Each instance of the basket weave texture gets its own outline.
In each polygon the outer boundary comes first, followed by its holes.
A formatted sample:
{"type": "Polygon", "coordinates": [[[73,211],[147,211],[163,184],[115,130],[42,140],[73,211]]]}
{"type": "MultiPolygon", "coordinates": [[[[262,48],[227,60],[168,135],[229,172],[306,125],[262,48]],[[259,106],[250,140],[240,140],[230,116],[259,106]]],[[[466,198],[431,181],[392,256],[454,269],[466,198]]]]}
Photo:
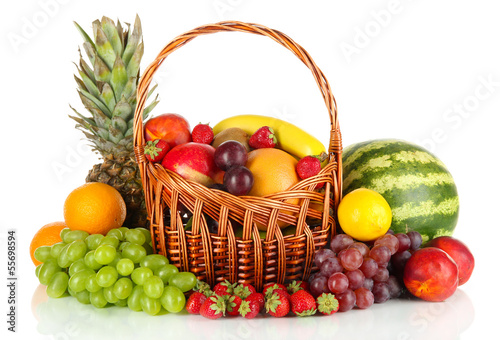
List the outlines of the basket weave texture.
{"type": "Polygon", "coordinates": [[[134,121],[134,148],[142,179],[154,251],[164,255],[182,271],[191,271],[201,280],[213,285],[226,279],[232,282],[251,283],[260,291],[264,284],[272,282],[284,283],[294,280],[305,280],[318,269],[314,267],[314,253],[325,246],[336,230],[335,212],[341,197],[342,182],[341,165],[341,136],[337,119],[336,102],[324,75],[304,49],[283,33],[261,25],[231,21],[201,26],[179,36],[166,45],[156,58],[144,71],[137,88],[137,105],[134,121]],[[144,156],[145,141],[142,117],[150,85],[154,74],[169,54],[198,36],[219,32],[245,32],[269,37],[295,54],[311,71],[324,99],[330,121],[330,140],[327,163],[319,174],[298,183],[286,191],[263,197],[235,196],[223,191],[208,188],[200,184],[186,180],[158,164],[151,163],[144,156]],[[278,220],[297,226],[294,235],[284,235],[278,225],[278,220]],[[261,240],[256,222],[268,226],[265,238],[261,240]],[[233,227],[238,224],[243,225],[243,235],[236,238],[233,227]],[[218,222],[217,231],[210,232],[209,223],[218,222]],[[318,192],[313,189],[320,183],[324,183],[324,191],[318,192]],[[188,217],[192,222],[191,230],[184,230],[188,217]],[[292,204],[285,201],[298,198],[298,204],[292,204]]]}

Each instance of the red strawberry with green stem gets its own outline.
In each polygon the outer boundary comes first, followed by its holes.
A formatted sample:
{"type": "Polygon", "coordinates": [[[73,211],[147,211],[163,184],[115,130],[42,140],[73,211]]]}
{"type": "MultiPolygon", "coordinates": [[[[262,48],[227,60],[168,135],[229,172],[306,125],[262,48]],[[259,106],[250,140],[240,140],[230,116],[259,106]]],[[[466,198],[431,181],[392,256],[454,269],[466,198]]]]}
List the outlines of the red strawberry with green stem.
{"type": "Polygon", "coordinates": [[[207,144],[211,144],[213,140],[214,136],[214,134],[212,129],[208,124],[204,124],[200,123],[194,127],[191,134],[193,142],[207,144]]]}
{"type": "Polygon", "coordinates": [[[266,298],[270,296],[274,290],[282,290],[289,296],[287,289],[287,287],[282,284],[276,283],[269,283],[265,285],[264,284],[263,293],[266,298]]]}
{"type": "Polygon", "coordinates": [[[210,319],[217,319],[225,315],[226,309],[226,300],[223,296],[212,295],[206,299],[203,303],[200,308],[200,315],[210,319]]]}
{"type": "Polygon", "coordinates": [[[245,299],[251,294],[256,292],[256,290],[251,284],[245,283],[239,283],[234,289],[234,294],[237,295],[243,299],[245,299]]]}
{"type": "Polygon", "coordinates": [[[207,296],[200,292],[196,291],[191,294],[186,302],[186,303],[185,307],[189,314],[199,314],[200,312],[201,307],[207,298],[207,296]]]}
{"type": "MultiPolygon", "coordinates": [[[[301,179],[305,179],[317,175],[321,170],[321,162],[320,157],[316,156],[306,156],[299,160],[296,166],[296,171],[298,175],[301,179]]],[[[316,189],[323,187],[324,183],[317,183],[316,189]]]]}
{"type": "Polygon", "coordinates": [[[287,287],[287,292],[288,290],[289,294],[292,294],[296,292],[301,289],[303,289],[307,291],[309,290],[309,286],[307,282],[303,281],[299,281],[293,280],[287,287]]]}
{"type": "Polygon", "coordinates": [[[229,295],[231,296],[226,295],[225,297],[227,298],[226,303],[226,307],[227,315],[234,316],[240,315],[239,314],[239,308],[243,301],[239,296],[235,295],[229,295]]]}
{"type": "Polygon", "coordinates": [[[225,280],[225,281],[217,283],[214,287],[213,290],[214,294],[221,296],[224,295],[232,295],[234,290],[235,284],[231,284],[228,280],[225,280]]]}
{"type": "Polygon", "coordinates": [[[243,300],[239,308],[239,314],[244,317],[248,319],[251,319],[255,317],[259,314],[260,310],[260,308],[259,303],[255,300],[243,300]]]}
{"type": "Polygon", "coordinates": [[[260,128],[250,137],[249,142],[250,147],[255,149],[264,148],[274,148],[277,143],[277,139],[272,128],[268,126],[264,126],[260,128]]]}
{"type": "Polygon", "coordinates": [[[265,304],[265,299],[264,294],[256,292],[251,294],[245,298],[245,301],[253,301],[257,303],[259,307],[259,312],[264,308],[265,304]]]}
{"type": "Polygon", "coordinates": [[[152,162],[155,163],[161,162],[164,157],[170,149],[169,144],[165,141],[161,139],[155,139],[157,140],[149,141],[147,142],[144,148],[144,153],[147,159],[152,162]]]}
{"type": "Polygon", "coordinates": [[[294,314],[298,316],[308,316],[313,315],[317,312],[316,305],[316,301],[314,297],[309,293],[303,289],[299,289],[299,290],[291,295],[290,299],[291,305],[291,309],[294,314]]]}
{"type": "Polygon", "coordinates": [[[319,312],[325,315],[330,315],[338,311],[339,307],[339,303],[338,301],[333,294],[329,293],[323,293],[319,296],[318,296],[316,300],[317,304],[317,308],[319,312]]]}
{"type": "Polygon", "coordinates": [[[287,315],[290,311],[290,303],[288,293],[284,290],[280,289],[276,289],[272,291],[272,292],[266,300],[265,304],[266,312],[271,315],[275,317],[283,317],[287,315]]]}

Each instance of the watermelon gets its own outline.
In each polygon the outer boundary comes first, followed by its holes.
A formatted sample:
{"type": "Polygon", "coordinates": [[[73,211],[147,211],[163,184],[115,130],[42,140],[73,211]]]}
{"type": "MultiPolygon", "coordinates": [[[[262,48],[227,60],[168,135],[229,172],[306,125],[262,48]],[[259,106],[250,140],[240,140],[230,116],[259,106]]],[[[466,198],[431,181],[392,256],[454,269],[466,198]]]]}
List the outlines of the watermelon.
{"type": "Polygon", "coordinates": [[[424,148],[402,140],[388,139],[374,140],[354,144],[345,148],[342,155],[343,165],[343,195],[362,187],[374,190],[381,194],[388,201],[393,213],[391,228],[395,233],[405,233],[412,230],[420,232],[424,243],[438,236],[451,236],[457,224],[459,211],[459,200],[456,185],[450,173],[444,164],[439,159],[424,148]]]}

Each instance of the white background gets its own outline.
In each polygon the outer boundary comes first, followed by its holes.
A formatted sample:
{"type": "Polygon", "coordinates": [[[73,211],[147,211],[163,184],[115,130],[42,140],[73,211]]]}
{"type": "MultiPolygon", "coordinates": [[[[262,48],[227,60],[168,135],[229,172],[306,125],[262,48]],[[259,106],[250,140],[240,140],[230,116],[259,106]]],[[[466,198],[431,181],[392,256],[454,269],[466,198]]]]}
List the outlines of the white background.
{"type": "MultiPolygon", "coordinates": [[[[184,337],[238,339],[297,337],[397,339],[474,339],[492,329],[498,321],[494,311],[498,304],[496,261],[499,233],[498,136],[500,97],[500,33],[499,8],[495,1],[407,0],[333,1],[265,1],[235,0],[179,1],[111,1],[28,0],[11,2],[1,10],[1,89],[2,134],[0,252],[0,326],[2,338],[65,339],[118,336],[122,338],[184,337]],[[74,128],[69,103],[83,113],[73,76],[82,40],[71,21],[76,21],[91,33],[91,21],[104,15],[132,23],[137,12],[142,19],[145,47],[143,69],[172,38],[194,27],[223,20],[236,20],[259,23],[286,33],[307,50],[327,77],[337,100],[344,145],[375,138],[399,138],[418,143],[433,151],[448,167],[456,181],[461,201],[460,217],[455,235],[469,246],[477,259],[473,277],[446,303],[395,301],[328,317],[245,320],[241,318],[212,321],[188,315],[167,315],[156,317],[114,309],[99,310],[78,304],[73,298],[47,301],[33,314],[31,306],[38,285],[28,250],[32,235],[44,224],[62,219],[62,207],[67,193],[83,183],[88,170],[99,161],[82,140],[83,134],[74,128]],[[16,229],[18,242],[17,333],[7,332],[6,234],[9,229],[16,229]]],[[[200,121],[213,123],[232,114],[251,113],[277,116],[301,126],[327,144],[329,135],[327,110],[310,73],[291,53],[269,39],[241,33],[225,33],[197,39],[170,56],[156,75],[160,103],[153,113],[176,112],[185,116],[193,126],[200,121]]]]}

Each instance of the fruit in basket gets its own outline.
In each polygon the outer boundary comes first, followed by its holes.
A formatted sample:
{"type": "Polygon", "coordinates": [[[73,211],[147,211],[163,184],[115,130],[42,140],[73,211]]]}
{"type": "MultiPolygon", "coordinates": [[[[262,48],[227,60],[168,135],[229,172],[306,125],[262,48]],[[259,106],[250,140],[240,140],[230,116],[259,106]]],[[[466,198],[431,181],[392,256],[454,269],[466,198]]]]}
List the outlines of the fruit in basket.
{"type": "Polygon", "coordinates": [[[214,136],[212,128],[207,124],[198,123],[193,129],[191,133],[193,143],[194,142],[207,144],[211,144],[213,140],[214,136]]]}
{"type": "MultiPolygon", "coordinates": [[[[317,175],[321,170],[321,162],[320,157],[316,156],[306,156],[298,161],[296,168],[297,173],[301,179],[306,179],[313,176],[317,175]]],[[[319,189],[323,187],[325,183],[318,183],[314,189],[319,189]]]]}
{"type": "Polygon", "coordinates": [[[427,301],[434,301],[436,302],[443,301],[450,297],[457,289],[459,280],[458,272],[458,268],[454,260],[444,251],[438,248],[432,247],[422,248],[414,252],[406,263],[403,276],[404,283],[409,292],[417,297],[427,301]]]}
{"type": "Polygon", "coordinates": [[[392,220],[391,229],[396,233],[405,233],[411,230],[417,231],[422,235],[424,243],[438,236],[451,236],[457,223],[459,210],[459,200],[455,183],[450,173],[442,162],[435,156],[422,147],[402,140],[385,139],[368,141],[351,145],[345,148],[343,152],[343,162],[344,196],[357,188],[367,188],[378,192],[386,199],[392,210],[392,220]]]}
{"type": "MultiPolygon", "coordinates": [[[[261,197],[270,195],[288,190],[300,180],[295,169],[297,161],[293,156],[282,150],[274,148],[263,148],[254,150],[248,153],[248,158],[246,166],[252,173],[254,178],[254,184],[248,195],[261,197]]],[[[299,199],[289,199],[284,201],[291,204],[298,204],[299,199]]],[[[278,220],[279,227],[285,228],[288,224],[278,220]]],[[[267,230],[267,226],[257,224],[260,230],[267,230]]]]}
{"type": "Polygon", "coordinates": [[[166,155],[170,148],[167,142],[163,140],[159,139],[155,139],[157,140],[147,142],[145,147],[144,148],[144,153],[147,159],[152,162],[154,163],[158,163],[162,161],[165,155],[166,155]]]}
{"type": "Polygon", "coordinates": [[[261,127],[250,136],[249,143],[250,147],[255,149],[264,148],[274,148],[277,143],[277,139],[274,133],[274,130],[268,126],[261,127]]]}
{"type": "Polygon", "coordinates": [[[232,140],[240,142],[244,146],[247,151],[250,151],[250,147],[248,143],[249,138],[250,138],[248,134],[242,129],[238,127],[232,127],[223,130],[216,134],[212,142],[212,146],[215,148],[226,141],[232,140]]]}
{"type": "Polygon", "coordinates": [[[359,188],[347,194],[340,203],[338,209],[338,215],[339,223],[343,231],[355,239],[361,241],[371,241],[385,234],[391,225],[392,213],[389,205],[382,195],[372,190],[363,188],[359,188]]]}
{"type": "Polygon", "coordinates": [[[246,164],[248,157],[247,152],[245,148],[240,142],[232,140],[225,141],[216,148],[214,156],[214,160],[218,168],[225,171],[234,166],[243,166],[246,164]]]}
{"type": "Polygon", "coordinates": [[[109,185],[97,182],[87,183],[73,190],[67,197],[64,204],[64,217],[66,225],[72,230],[78,230],[85,231],[90,234],[105,234],[112,229],[121,227],[126,218],[126,205],[121,195],[116,189],[109,185]]]}
{"type": "MultiPolygon", "coordinates": [[[[83,47],[90,61],[90,65],[81,57],[77,68],[78,74],[75,78],[78,85],[78,92],[83,105],[91,115],[87,117],[73,109],[77,116],[69,116],[77,122],[76,127],[82,131],[98,153],[102,156],[103,162],[95,165],[86,178],[86,182],[100,182],[108,184],[117,189],[124,198],[127,208],[127,216],[125,224],[134,227],[144,227],[148,224],[141,179],[133,148],[133,122],[136,103],[136,88],[139,77],[139,68],[144,49],[140,18],[136,16],[133,30],[124,28],[119,21],[116,25],[111,19],[104,17],[93,22],[93,40],[78,24],[74,23],[84,39],[83,47]]],[[[156,99],[145,108],[143,115],[145,119],[158,102],[156,99]]],[[[154,93],[154,87],[149,94],[154,93]]]]}
{"type": "Polygon", "coordinates": [[[166,113],[153,117],[146,122],[144,126],[144,134],[146,141],[161,139],[167,142],[170,148],[174,148],[175,146],[187,143],[192,141],[189,123],[183,116],[173,113],[166,113]]]}
{"type": "Polygon", "coordinates": [[[193,181],[208,186],[214,183],[213,178],[217,170],[214,160],[215,149],[211,146],[207,144],[190,142],[184,144],[178,145],[170,150],[164,158],[162,162],[163,167],[176,173],[182,176],[184,179],[193,181]]]}
{"type": "Polygon", "coordinates": [[[254,178],[252,173],[249,169],[244,166],[231,166],[224,174],[223,184],[229,193],[234,194],[232,195],[240,196],[248,194],[252,188],[254,184],[254,178]]]}
{"type": "Polygon", "coordinates": [[[292,124],[277,118],[259,115],[238,115],[224,119],[213,127],[214,134],[217,134],[226,129],[234,127],[238,127],[244,130],[247,134],[251,135],[263,126],[268,126],[272,128],[277,139],[278,143],[276,147],[285,151],[300,159],[309,155],[315,155],[320,156],[323,160],[326,156],[326,150],[322,143],[315,137],[298,127],[292,124]]]}
{"type": "Polygon", "coordinates": [[[435,247],[443,250],[454,260],[458,267],[459,282],[458,285],[462,285],[467,282],[472,274],[474,268],[475,262],[474,258],[470,250],[464,243],[457,239],[449,236],[442,236],[434,239],[429,242],[424,246],[429,247],[435,247]]]}
{"type": "Polygon", "coordinates": [[[51,246],[57,243],[62,242],[60,235],[61,230],[68,227],[64,222],[52,222],[41,227],[34,235],[30,244],[30,255],[33,263],[37,266],[41,264],[45,260],[49,257],[50,253],[50,245],[51,246]],[[47,255],[47,249],[49,252],[47,255]]]}

